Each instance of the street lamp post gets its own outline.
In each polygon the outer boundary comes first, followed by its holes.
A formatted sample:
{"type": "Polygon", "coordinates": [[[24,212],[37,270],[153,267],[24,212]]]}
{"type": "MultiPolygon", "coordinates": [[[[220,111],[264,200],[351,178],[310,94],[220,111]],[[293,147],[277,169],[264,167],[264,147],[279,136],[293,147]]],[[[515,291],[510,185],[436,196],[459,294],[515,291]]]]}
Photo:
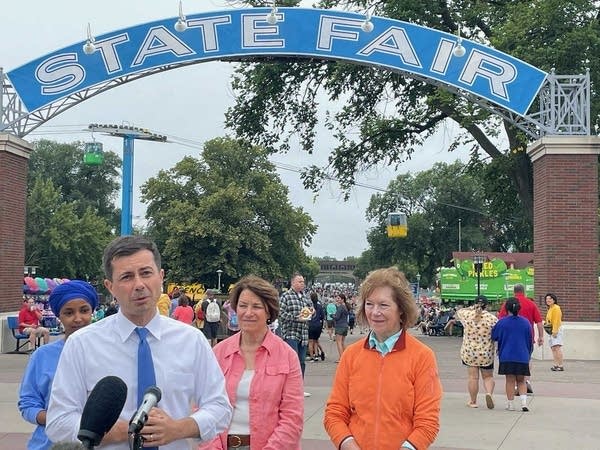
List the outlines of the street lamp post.
{"type": "Polygon", "coordinates": [[[416,288],[417,294],[417,302],[419,302],[420,296],[420,281],[421,277],[420,273],[418,273],[416,274],[417,284],[417,290],[416,288]]]}
{"type": "Polygon", "coordinates": [[[462,243],[461,228],[462,220],[460,217],[458,220],[458,251],[461,252],[462,250],[462,243]]]}
{"type": "Polygon", "coordinates": [[[218,275],[218,284],[217,289],[220,294],[221,290],[221,274],[224,272],[220,269],[219,269],[216,271],[218,275]]]}
{"type": "Polygon", "coordinates": [[[478,253],[473,256],[474,269],[477,275],[477,296],[480,296],[480,278],[483,267],[483,264],[485,259],[483,255],[478,253]]]}

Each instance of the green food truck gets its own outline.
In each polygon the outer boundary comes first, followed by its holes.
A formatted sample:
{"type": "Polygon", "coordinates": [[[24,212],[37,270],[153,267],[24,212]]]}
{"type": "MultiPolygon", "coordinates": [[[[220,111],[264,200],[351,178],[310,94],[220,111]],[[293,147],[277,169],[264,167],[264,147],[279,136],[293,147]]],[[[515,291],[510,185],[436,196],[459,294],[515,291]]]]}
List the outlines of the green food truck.
{"type": "MultiPolygon", "coordinates": [[[[534,267],[529,267],[518,269],[508,268],[506,262],[498,258],[494,258],[483,262],[481,271],[479,275],[479,283],[480,293],[486,296],[490,302],[498,303],[513,295],[513,288],[515,284],[524,284],[526,296],[533,298],[534,292],[534,267]]],[[[464,303],[473,302],[477,294],[477,286],[478,278],[473,259],[454,259],[455,267],[441,268],[439,274],[439,286],[442,303],[464,303]]]]}

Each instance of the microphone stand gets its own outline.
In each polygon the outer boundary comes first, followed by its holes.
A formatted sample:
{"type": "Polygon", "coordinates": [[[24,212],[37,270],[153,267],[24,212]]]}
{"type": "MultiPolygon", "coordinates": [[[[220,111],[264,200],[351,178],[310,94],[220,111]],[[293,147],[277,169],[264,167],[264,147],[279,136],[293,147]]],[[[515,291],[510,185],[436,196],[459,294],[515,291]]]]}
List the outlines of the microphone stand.
{"type": "Polygon", "coordinates": [[[129,440],[130,450],[141,450],[143,449],[143,445],[144,439],[140,432],[135,432],[133,433],[129,433],[129,440]]]}
{"type": "Polygon", "coordinates": [[[130,420],[128,434],[129,438],[130,450],[142,450],[143,448],[144,439],[140,431],[143,429],[143,424],[145,424],[145,419],[142,425],[136,424],[134,423],[134,419],[136,414],[135,412],[130,420]]]}

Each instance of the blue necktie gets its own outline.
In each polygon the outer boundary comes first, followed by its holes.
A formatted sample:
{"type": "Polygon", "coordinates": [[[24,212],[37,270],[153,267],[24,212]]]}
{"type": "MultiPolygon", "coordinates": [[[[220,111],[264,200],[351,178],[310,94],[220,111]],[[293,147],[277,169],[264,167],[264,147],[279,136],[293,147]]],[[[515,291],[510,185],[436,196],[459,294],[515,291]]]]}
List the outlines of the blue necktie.
{"type": "MultiPolygon", "coordinates": [[[[145,391],[148,387],[155,386],[156,384],[155,374],[151,350],[147,341],[148,329],[144,328],[136,328],[135,330],[139,337],[138,354],[138,390],[137,394],[138,398],[138,407],[142,403],[145,391]]],[[[144,447],[144,450],[156,450],[158,447],[144,447]]]]}

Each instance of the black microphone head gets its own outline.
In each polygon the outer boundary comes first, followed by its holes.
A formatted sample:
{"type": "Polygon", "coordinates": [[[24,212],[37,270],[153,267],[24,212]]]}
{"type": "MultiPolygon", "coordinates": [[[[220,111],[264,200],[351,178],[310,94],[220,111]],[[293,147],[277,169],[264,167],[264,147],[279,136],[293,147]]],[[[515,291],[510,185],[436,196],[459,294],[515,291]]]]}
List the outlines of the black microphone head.
{"type": "Polygon", "coordinates": [[[156,399],[157,404],[161,399],[162,394],[160,388],[159,388],[156,386],[149,386],[144,393],[144,396],[150,394],[154,395],[155,396],[157,400],[156,399]]]}
{"type": "Polygon", "coordinates": [[[99,445],[103,437],[112,427],[118,419],[125,403],[127,395],[127,387],[123,380],[115,376],[107,376],[98,381],[91,392],[85,404],[81,418],[78,439],[83,442],[88,442],[92,447],[99,445]]]}

